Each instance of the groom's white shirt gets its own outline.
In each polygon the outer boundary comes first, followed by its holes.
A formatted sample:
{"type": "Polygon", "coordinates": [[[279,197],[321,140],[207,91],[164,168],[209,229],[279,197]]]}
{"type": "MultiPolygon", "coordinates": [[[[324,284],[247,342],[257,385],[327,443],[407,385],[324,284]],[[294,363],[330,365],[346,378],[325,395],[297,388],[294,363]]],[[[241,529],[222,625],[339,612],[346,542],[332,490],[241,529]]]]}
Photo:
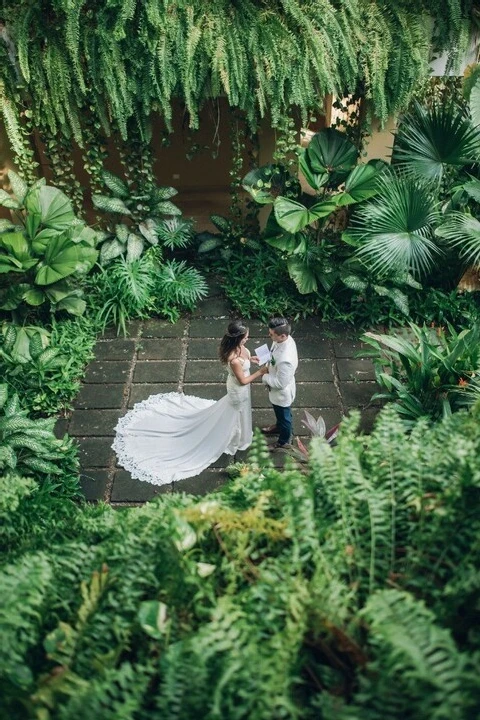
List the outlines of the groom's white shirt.
{"type": "Polygon", "coordinates": [[[298,357],[295,340],[290,336],[282,343],[273,342],[271,348],[272,359],[274,363],[270,362],[268,373],[262,376],[262,382],[269,387],[269,398],[271,403],[283,407],[288,407],[293,403],[296,393],[295,375],[298,365],[298,357]]]}

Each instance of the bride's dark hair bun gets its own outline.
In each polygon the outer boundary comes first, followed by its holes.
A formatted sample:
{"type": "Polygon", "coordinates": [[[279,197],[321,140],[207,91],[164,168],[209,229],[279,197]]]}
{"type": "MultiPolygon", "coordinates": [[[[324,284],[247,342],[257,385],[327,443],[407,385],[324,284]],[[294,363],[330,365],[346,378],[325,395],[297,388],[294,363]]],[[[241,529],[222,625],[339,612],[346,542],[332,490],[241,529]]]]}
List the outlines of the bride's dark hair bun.
{"type": "Polygon", "coordinates": [[[221,341],[219,351],[219,356],[221,361],[226,364],[228,361],[233,351],[240,345],[240,340],[248,333],[248,328],[242,320],[235,320],[228,325],[227,330],[221,341]]]}
{"type": "Polygon", "coordinates": [[[227,329],[226,336],[230,338],[235,338],[243,336],[247,333],[248,329],[242,321],[235,321],[230,323],[227,329]]]}

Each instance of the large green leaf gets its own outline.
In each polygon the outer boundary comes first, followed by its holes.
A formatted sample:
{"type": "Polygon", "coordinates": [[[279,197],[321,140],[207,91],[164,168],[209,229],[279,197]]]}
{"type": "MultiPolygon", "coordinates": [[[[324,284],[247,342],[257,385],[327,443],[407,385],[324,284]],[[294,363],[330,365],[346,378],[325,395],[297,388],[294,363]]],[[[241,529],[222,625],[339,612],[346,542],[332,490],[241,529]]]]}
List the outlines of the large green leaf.
{"type": "Polygon", "coordinates": [[[71,203],[65,194],[56,188],[47,185],[39,188],[38,195],[38,199],[41,222],[45,227],[59,230],[63,230],[69,227],[74,220],[75,216],[71,203]]]}
{"type": "Polygon", "coordinates": [[[4,190],[0,190],[0,205],[11,210],[16,210],[21,207],[21,203],[17,200],[4,190]]]}
{"type": "Polygon", "coordinates": [[[330,176],[328,172],[315,172],[311,166],[308,157],[306,153],[306,149],[302,149],[299,158],[299,167],[309,185],[314,189],[317,190],[323,187],[328,181],[330,176]]]}
{"type": "Polygon", "coordinates": [[[180,216],[182,213],[180,209],[173,203],[169,201],[164,201],[157,203],[153,210],[154,214],[160,213],[165,215],[180,216]]]}
{"type": "Polygon", "coordinates": [[[70,275],[79,270],[84,270],[85,264],[91,266],[95,263],[97,256],[97,252],[94,248],[80,246],[74,243],[63,234],[53,239],[47,249],[44,260],[37,272],[35,278],[35,282],[40,285],[49,285],[70,275]]]}
{"type": "Polygon", "coordinates": [[[318,288],[317,276],[313,268],[298,256],[293,256],[288,258],[287,263],[288,272],[295,283],[300,294],[308,294],[316,291],[318,288]]]}
{"type": "Polygon", "coordinates": [[[352,219],[345,239],[358,245],[357,256],[366,263],[375,274],[383,277],[398,273],[411,273],[417,277],[431,267],[440,250],[433,238],[433,229],[437,219],[436,205],[429,189],[412,178],[404,179],[392,178],[383,184],[380,192],[375,199],[360,207],[352,219]]]}
{"type": "Polygon", "coordinates": [[[243,178],[242,185],[258,204],[268,204],[274,202],[275,199],[284,192],[286,179],[289,177],[286,171],[280,166],[269,164],[252,170],[243,178]]]}
{"type": "Polygon", "coordinates": [[[32,287],[31,289],[26,292],[23,296],[24,301],[29,305],[34,306],[38,306],[44,303],[46,299],[46,295],[41,289],[36,287],[32,287]]]}
{"type": "Polygon", "coordinates": [[[313,136],[305,152],[306,161],[312,172],[318,174],[328,174],[331,181],[341,182],[348,174],[356,164],[359,154],[358,150],[352,141],[348,139],[346,135],[333,128],[326,128],[313,136]]]}
{"type": "Polygon", "coordinates": [[[404,116],[396,134],[391,163],[399,165],[405,170],[426,179],[439,182],[448,168],[457,168],[480,162],[480,133],[460,107],[454,104],[437,104],[427,109],[416,102],[413,112],[404,116]]]}
{"type": "Polygon", "coordinates": [[[86,308],[86,304],[85,300],[72,294],[69,296],[61,300],[56,306],[56,310],[64,310],[71,314],[75,316],[80,316],[84,313],[86,308]]]}
{"type": "Polygon", "coordinates": [[[344,191],[332,197],[332,201],[339,207],[357,203],[375,196],[379,192],[378,182],[378,178],[381,173],[374,165],[368,164],[363,165],[359,165],[353,169],[346,179],[344,191]]]}
{"type": "Polygon", "coordinates": [[[281,196],[275,199],[274,208],[274,212],[276,220],[281,227],[291,233],[295,233],[305,228],[311,221],[308,209],[302,204],[281,196]]]}
{"type": "Polygon", "coordinates": [[[45,228],[37,233],[35,235],[32,241],[32,247],[33,251],[39,255],[43,255],[47,247],[53,238],[59,235],[63,231],[56,230],[49,228],[45,228]]]}
{"type": "Polygon", "coordinates": [[[168,200],[178,194],[178,192],[175,188],[168,186],[161,186],[154,189],[151,194],[152,202],[155,203],[168,200]]]}
{"type": "Polygon", "coordinates": [[[469,264],[476,265],[480,265],[480,221],[470,215],[458,212],[454,212],[449,215],[445,223],[438,227],[435,232],[436,236],[446,239],[453,247],[457,248],[461,257],[469,264]]]}
{"type": "Polygon", "coordinates": [[[480,70],[477,72],[476,79],[471,89],[470,93],[469,102],[470,112],[473,124],[477,127],[480,126],[480,77],[478,73],[480,70]]]}
{"type": "Polygon", "coordinates": [[[0,261],[9,263],[10,262],[16,266],[26,270],[34,266],[39,261],[31,255],[28,243],[23,233],[18,231],[8,233],[4,233],[0,235],[0,249],[5,249],[9,255],[4,255],[0,254],[0,261]]]}

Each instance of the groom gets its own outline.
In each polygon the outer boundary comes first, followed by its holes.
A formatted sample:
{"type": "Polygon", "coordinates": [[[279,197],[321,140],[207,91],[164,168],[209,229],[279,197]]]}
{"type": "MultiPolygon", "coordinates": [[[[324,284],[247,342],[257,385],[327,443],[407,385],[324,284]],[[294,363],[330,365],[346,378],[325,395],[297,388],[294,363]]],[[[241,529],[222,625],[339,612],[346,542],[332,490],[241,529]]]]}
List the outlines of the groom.
{"type": "Polygon", "coordinates": [[[291,335],[291,326],[284,317],[272,317],[268,324],[269,334],[272,340],[271,353],[271,359],[262,376],[262,381],[269,389],[269,396],[276,418],[276,424],[260,429],[264,434],[271,435],[278,434],[278,441],[269,449],[285,448],[289,447],[292,435],[292,415],[291,406],[295,398],[296,390],[295,375],[298,365],[298,358],[296,344],[291,335]]]}

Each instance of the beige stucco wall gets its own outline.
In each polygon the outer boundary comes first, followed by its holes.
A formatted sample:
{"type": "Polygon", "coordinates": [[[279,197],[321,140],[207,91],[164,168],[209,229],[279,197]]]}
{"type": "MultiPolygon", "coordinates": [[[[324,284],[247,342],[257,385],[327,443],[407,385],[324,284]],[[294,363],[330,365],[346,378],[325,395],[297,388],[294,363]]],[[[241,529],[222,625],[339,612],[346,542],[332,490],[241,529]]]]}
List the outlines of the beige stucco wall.
{"type": "Polygon", "coordinates": [[[376,158],[389,162],[391,157],[393,144],[393,133],[396,127],[396,118],[390,116],[384,128],[381,128],[378,121],[374,120],[372,124],[372,129],[371,133],[366,140],[366,147],[365,145],[366,156],[363,160],[367,161],[376,158]]]}

